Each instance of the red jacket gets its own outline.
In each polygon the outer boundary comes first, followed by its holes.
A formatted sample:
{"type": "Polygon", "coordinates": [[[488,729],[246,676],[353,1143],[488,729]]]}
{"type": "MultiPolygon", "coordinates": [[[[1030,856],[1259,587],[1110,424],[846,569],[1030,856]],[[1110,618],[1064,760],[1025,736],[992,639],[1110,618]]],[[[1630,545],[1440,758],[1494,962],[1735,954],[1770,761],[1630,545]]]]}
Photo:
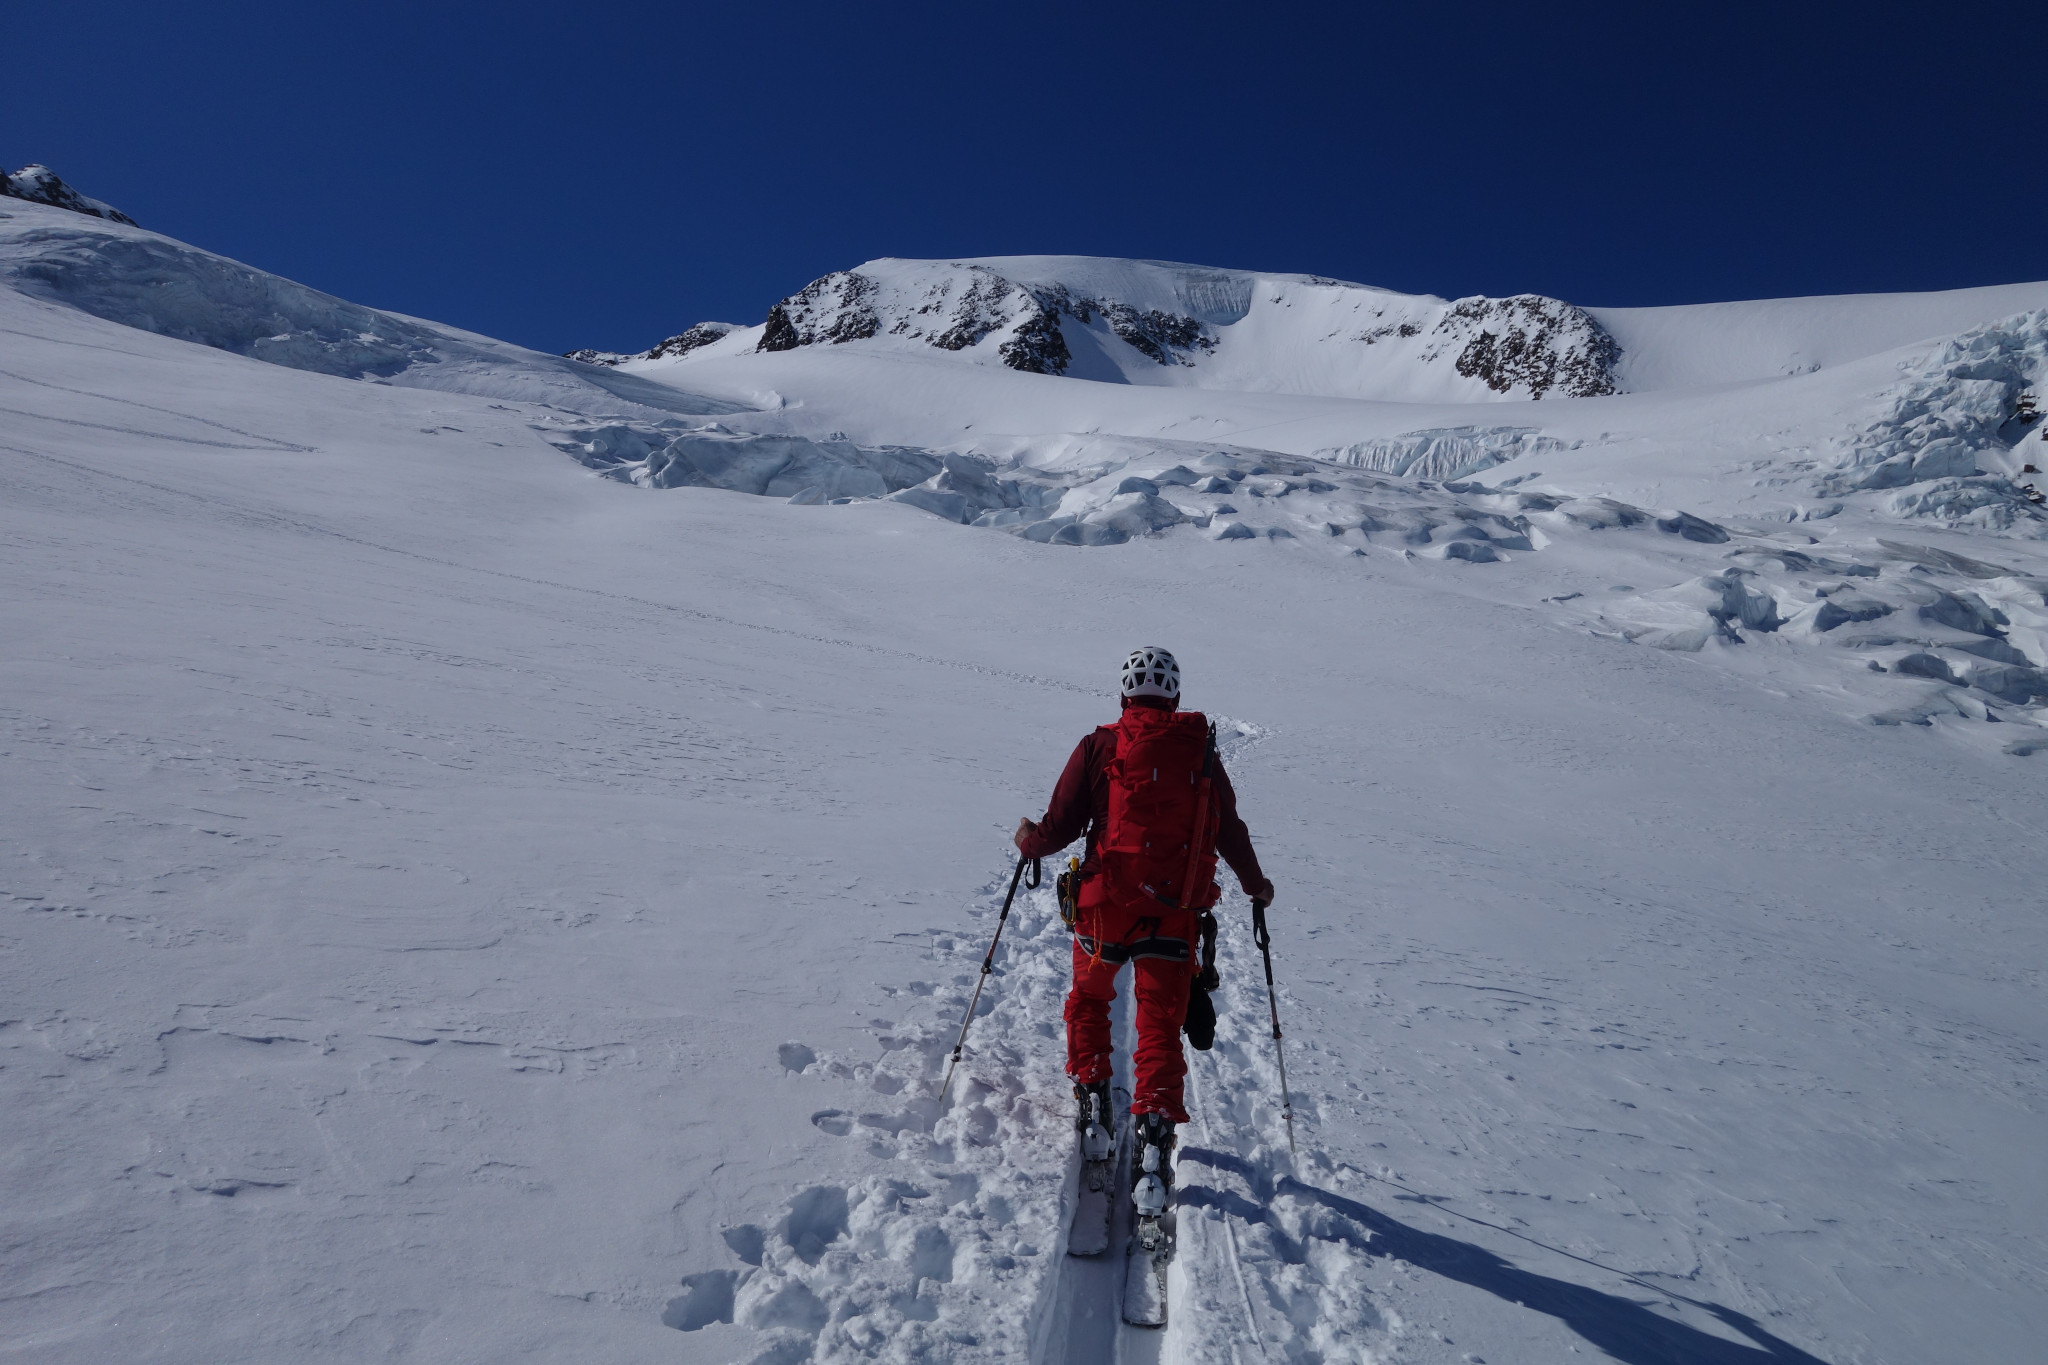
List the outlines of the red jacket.
{"type": "MultiPolygon", "coordinates": [[[[1073,752],[1057,784],[1050,803],[1033,836],[1026,835],[1019,846],[1025,857],[1038,858],[1052,855],[1086,834],[1085,870],[1097,871],[1097,845],[1106,825],[1109,800],[1107,766],[1116,754],[1116,730],[1110,726],[1097,729],[1082,739],[1073,752]]],[[[1265,881],[1244,822],[1238,815],[1233,786],[1219,759],[1213,773],[1213,793],[1221,817],[1216,850],[1236,875],[1247,895],[1259,889],[1265,881]]]]}

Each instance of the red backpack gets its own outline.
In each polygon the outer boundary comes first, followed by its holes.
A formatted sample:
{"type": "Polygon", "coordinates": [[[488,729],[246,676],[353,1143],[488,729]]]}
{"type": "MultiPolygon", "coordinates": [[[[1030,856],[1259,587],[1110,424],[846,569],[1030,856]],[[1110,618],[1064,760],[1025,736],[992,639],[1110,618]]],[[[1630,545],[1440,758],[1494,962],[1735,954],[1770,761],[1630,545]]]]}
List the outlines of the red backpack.
{"type": "Polygon", "coordinates": [[[1131,706],[1113,728],[1117,737],[1115,756],[1109,766],[1108,821],[1098,850],[1109,890],[1123,898],[1145,897],[1177,909],[1206,910],[1222,895],[1215,882],[1217,832],[1221,819],[1212,796],[1213,735],[1203,714],[1131,706]]]}

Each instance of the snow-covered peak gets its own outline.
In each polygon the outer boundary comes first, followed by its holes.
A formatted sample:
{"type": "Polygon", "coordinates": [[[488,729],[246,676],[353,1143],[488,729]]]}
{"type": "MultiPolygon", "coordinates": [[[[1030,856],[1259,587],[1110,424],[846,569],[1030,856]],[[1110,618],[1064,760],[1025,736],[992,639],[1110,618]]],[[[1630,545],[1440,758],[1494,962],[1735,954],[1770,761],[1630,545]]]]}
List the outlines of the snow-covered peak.
{"type": "Polygon", "coordinates": [[[32,164],[0,179],[0,195],[75,211],[130,226],[136,225],[133,219],[102,201],[80,194],[46,166],[32,164]]]}
{"type": "Polygon", "coordinates": [[[1046,255],[925,260],[882,258],[819,278],[771,307],[763,324],[699,338],[697,328],[638,356],[575,352],[597,363],[721,360],[744,352],[894,355],[1110,383],[1406,403],[1463,404],[1704,388],[1812,373],[1958,333],[2048,304],[2048,282],[1925,293],[1833,296],[1642,308],[1584,307],[1538,294],[1452,299],[1404,293],[1316,275],[1244,271],[1160,261],[1046,255]]]}
{"type": "Polygon", "coordinates": [[[1480,401],[1612,393],[1616,346],[1589,314],[1569,304],[1533,295],[1504,299],[1414,296],[1318,276],[1234,271],[1175,263],[1086,257],[1030,256],[931,261],[886,258],[823,277],[771,307],[758,347],[765,353],[829,344],[949,352],[969,362],[1049,375],[1123,383],[1414,401],[1480,401]]]}

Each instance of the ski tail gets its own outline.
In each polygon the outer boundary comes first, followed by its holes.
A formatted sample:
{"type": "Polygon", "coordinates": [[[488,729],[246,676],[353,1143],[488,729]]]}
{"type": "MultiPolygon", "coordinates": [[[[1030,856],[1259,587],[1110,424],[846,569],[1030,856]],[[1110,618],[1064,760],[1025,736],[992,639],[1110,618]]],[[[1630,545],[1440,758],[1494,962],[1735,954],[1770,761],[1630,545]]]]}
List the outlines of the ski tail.
{"type": "Polygon", "coordinates": [[[1105,1253],[1111,1245],[1113,1221],[1117,1200],[1124,1183],[1121,1177],[1122,1159],[1128,1127],[1125,1114],[1129,1101],[1128,1092],[1118,1089],[1111,1091],[1109,1112],[1097,1115],[1097,1123],[1081,1130],[1076,1204],[1069,1229],[1067,1255],[1090,1258],[1105,1253]]]}
{"type": "Polygon", "coordinates": [[[1133,1236],[1127,1256],[1122,1320],[1133,1327],[1164,1328],[1168,1319],[1168,1297],[1167,1284],[1173,1244],[1170,1222],[1174,1215],[1170,1211],[1162,1217],[1159,1242],[1153,1250],[1146,1250],[1138,1234],[1133,1236]]]}
{"type": "Polygon", "coordinates": [[[1166,1139],[1158,1146],[1149,1145],[1154,1132],[1149,1126],[1132,1142],[1135,1182],[1133,1194],[1134,1227],[1127,1250],[1123,1318],[1128,1325],[1151,1328],[1165,1327],[1168,1315],[1168,1273],[1174,1250],[1176,1226],[1172,1184],[1166,1163],[1173,1144],[1166,1139]]]}

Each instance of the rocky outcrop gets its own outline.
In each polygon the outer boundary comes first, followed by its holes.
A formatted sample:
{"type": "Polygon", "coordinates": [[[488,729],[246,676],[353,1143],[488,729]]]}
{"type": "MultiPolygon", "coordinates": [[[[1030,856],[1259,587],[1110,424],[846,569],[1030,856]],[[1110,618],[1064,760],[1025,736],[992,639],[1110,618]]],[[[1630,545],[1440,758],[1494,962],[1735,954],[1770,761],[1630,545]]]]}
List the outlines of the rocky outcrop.
{"type": "Polygon", "coordinates": [[[1195,354],[1213,350],[1218,341],[1198,319],[1154,309],[1139,309],[1125,302],[1078,295],[1061,286],[1032,292],[1032,298],[1049,318],[1070,317],[1086,327],[1099,315],[1117,337],[1158,365],[1192,364],[1195,354]]]}
{"type": "Polygon", "coordinates": [[[1459,375],[1478,379],[1500,394],[1522,389],[1538,400],[1552,392],[1580,398],[1615,393],[1613,372],[1620,348],[1589,314],[1574,305],[1532,294],[1503,299],[1476,297],[1458,300],[1432,332],[1459,348],[1453,363],[1459,375]]]}
{"type": "MultiPolygon", "coordinates": [[[[1169,314],[1159,310],[1140,311],[1125,304],[1110,302],[1098,305],[1114,333],[1128,344],[1161,365],[1190,363],[1188,353],[1215,349],[1216,342],[1195,319],[1169,314]]],[[[1081,300],[1076,316],[1085,324],[1091,300],[1081,300]]]]}
{"type": "Polygon", "coordinates": [[[1024,372],[1058,376],[1064,374],[1071,361],[1071,353],[1061,332],[1056,314],[1042,309],[1018,326],[1011,338],[1001,344],[998,353],[1003,363],[1010,368],[1024,372]]]}
{"type": "Polygon", "coordinates": [[[719,322],[701,322],[672,337],[666,339],[644,354],[647,359],[677,358],[720,340],[736,329],[734,324],[719,322]]]}
{"type": "MultiPolygon", "coordinates": [[[[948,317],[950,324],[943,332],[929,338],[931,344],[943,350],[958,351],[978,344],[988,336],[1014,320],[1016,287],[991,271],[971,271],[969,283],[948,317]]],[[[908,331],[908,319],[902,319],[892,331],[908,331]]]]}
{"type": "Polygon", "coordinates": [[[771,307],[757,351],[781,352],[807,345],[833,344],[873,337],[881,326],[874,305],[876,282],[857,272],[836,272],[812,282],[803,290],[771,307]]]}
{"type": "Polygon", "coordinates": [[[0,195],[69,210],[130,226],[138,226],[133,219],[102,201],[80,194],[44,165],[32,164],[10,175],[0,176],[0,195]]]}
{"type": "Polygon", "coordinates": [[[565,358],[595,365],[614,366],[629,360],[647,360],[677,358],[721,339],[736,329],[734,324],[719,322],[702,322],[664,340],[644,352],[630,354],[584,349],[564,353],[565,358]]]}

